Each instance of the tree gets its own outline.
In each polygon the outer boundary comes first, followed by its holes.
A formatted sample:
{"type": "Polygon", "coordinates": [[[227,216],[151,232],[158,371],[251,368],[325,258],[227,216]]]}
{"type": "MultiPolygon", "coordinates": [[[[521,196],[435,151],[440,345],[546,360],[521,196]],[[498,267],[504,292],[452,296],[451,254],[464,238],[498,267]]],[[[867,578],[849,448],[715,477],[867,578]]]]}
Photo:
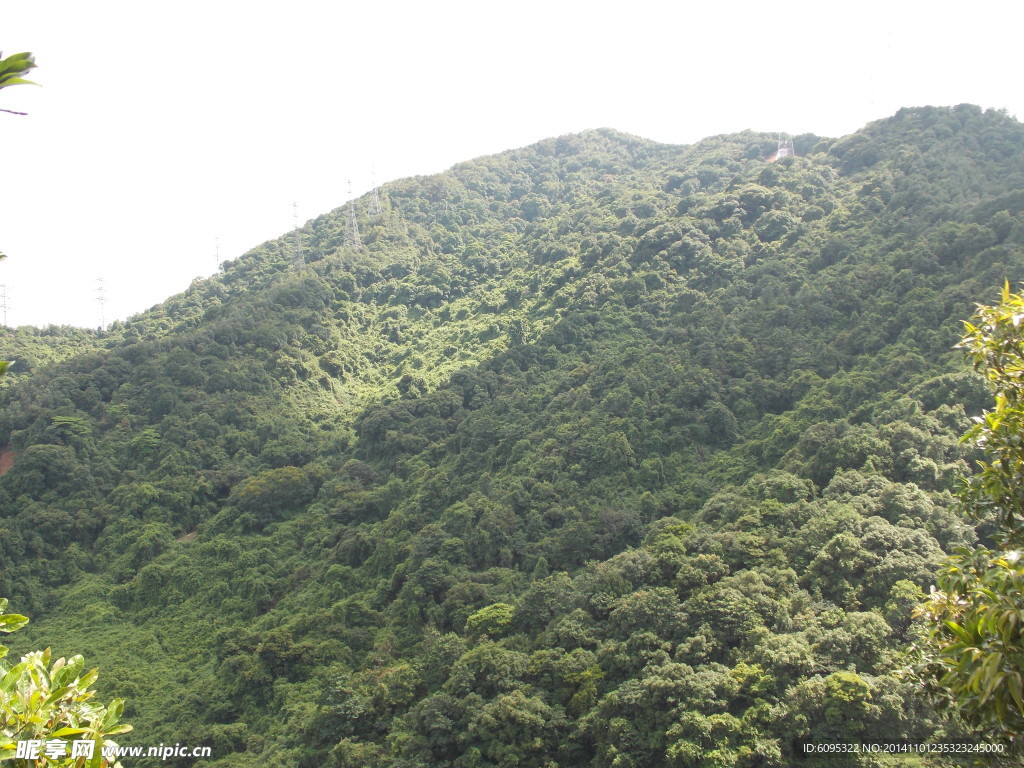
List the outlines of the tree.
{"type": "MultiPolygon", "coordinates": [[[[36,66],[32,53],[23,52],[0,59],[0,89],[19,84],[37,84],[21,77],[36,66]]],[[[0,111],[18,115],[25,115],[26,113],[5,109],[0,109],[0,111]]]]}
{"type": "Polygon", "coordinates": [[[511,626],[514,613],[514,607],[506,603],[495,603],[478,610],[466,619],[466,630],[473,635],[483,635],[491,637],[496,637],[505,634],[511,626]]]}
{"type": "MultiPolygon", "coordinates": [[[[35,768],[39,756],[47,756],[47,765],[98,768],[121,766],[115,758],[104,753],[118,745],[108,737],[133,730],[129,724],[117,725],[123,709],[123,701],[115,698],[107,708],[91,700],[95,692],[89,689],[99,675],[96,669],[83,673],[84,661],[81,655],[53,660],[49,649],[25,654],[17,665],[11,666],[2,661],[9,650],[0,644],[0,761],[10,760],[13,768],[35,768]],[[76,742],[85,745],[76,756],[76,742]]],[[[30,621],[26,616],[5,613],[8,601],[0,598],[0,632],[9,633],[21,628],[30,621]]]]}
{"type": "MultiPolygon", "coordinates": [[[[20,84],[37,84],[21,77],[36,65],[32,53],[23,52],[0,59],[0,89],[20,84]]],[[[8,361],[0,361],[0,376],[4,373],[10,364],[8,361]]],[[[0,112],[18,115],[25,115],[26,113],[0,108],[0,112]]],[[[0,253],[0,260],[4,259],[6,254],[0,253]]]]}
{"type": "MultiPolygon", "coordinates": [[[[0,761],[10,761],[15,768],[31,768],[41,756],[50,765],[96,768],[119,767],[121,762],[107,751],[118,746],[108,737],[132,731],[131,725],[117,724],[125,707],[122,699],[114,699],[107,708],[92,700],[96,692],[89,689],[98,677],[97,668],[84,672],[84,658],[80,655],[53,660],[50,649],[27,653],[13,667],[4,661],[9,649],[0,644],[0,761]]],[[[32,53],[19,53],[0,59],[0,89],[19,84],[36,84],[21,77],[36,66],[32,53]]],[[[0,597],[0,633],[8,634],[25,626],[30,619],[22,615],[5,613],[9,600],[0,597]]],[[[0,376],[6,372],[10,362],[0,360],[0,376]]],[[[0,108],[4,112],[21,115],[26,113],[0,108]]]]}
{"type": "Polygon", "coordinates": [[[928,627],[918,671],[943,704],[955,708],[970,725],[1017,747],[1024,746],[1024,564],[1021,549],[1024,545],[1024,311],[1024,296],[1012,294],[1006,283],[998,306],[981,306],[959,345],[995,395],[995,407],[981,415],[965,436],[985,453],[978,472],[964,483],[960,496],[963,509],[991,530],[992,549],[961,550],[947,560],[935,590],[921,609],[928,627]]]}

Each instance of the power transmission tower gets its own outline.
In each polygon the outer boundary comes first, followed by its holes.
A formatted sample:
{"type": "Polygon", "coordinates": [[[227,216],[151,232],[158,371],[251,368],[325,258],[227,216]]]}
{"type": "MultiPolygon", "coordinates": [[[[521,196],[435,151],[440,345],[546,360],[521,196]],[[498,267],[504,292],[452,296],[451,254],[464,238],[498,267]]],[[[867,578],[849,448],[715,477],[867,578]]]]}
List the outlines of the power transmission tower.
{"type": "Polygon", "coordinates": [[[348,214],[344,239],[345,245],[357,248],[361,248],[361,243],[356,216],[355,201],[352,197],[351,186],[351,180],[348,183],[348,193],[349,197],[348,208],[348,214]]]}
{"type": "Polygon", "coordinates": [[[98,280],[97,299],[99,306],[99,330],[101,331],[105,330],[105,289],[103,279],[101,276],[98,280]]]}
{"type": "Polygon", "coordinates": [[[293,232],[292,257],[292,266],[296,269],[301,269],[305,267],[305,261],[302,247],[297,208],[297,203],[293,200],[293,221],[294,225],[293,232]]]}
{"type": "Polygon", "coordinates": [[[368,212],[369,216],[375,218],[382,217],[383,211],[380,200],[378,187],[375,180],[375,171],[371,171],[371,178],[372,190],[370,203],[368,207],[368,212]]]}
{"type": "Polygon", "coordinates": [[[6,284],[0,284],[0,310],[2,310],[3,321],[3,325],[7,327],[7,311],[9,308],[7,290],[6,284]]]}
{"type": "Polygon", "coordinates": [[[380,217],[383,215],[383,211],[379,196],[378,188],[375,185],[372,190],[371,198],[368,210],[369,215],[372,217],[380,217]]]}

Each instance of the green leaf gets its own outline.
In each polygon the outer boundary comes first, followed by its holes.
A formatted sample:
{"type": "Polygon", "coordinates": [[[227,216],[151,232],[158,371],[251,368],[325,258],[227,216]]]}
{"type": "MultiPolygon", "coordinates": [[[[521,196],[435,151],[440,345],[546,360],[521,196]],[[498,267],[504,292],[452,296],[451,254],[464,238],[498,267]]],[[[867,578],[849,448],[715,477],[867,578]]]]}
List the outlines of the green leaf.
{"type": "Polygon", "coordinates": [[[4,87],[21,84],[25,84],[38,85],[38,83],[23,78],[17,77],[13,77],[11,78],[7,78],[2,81],[2,85],[0,87],[4,87]]]}
{"type": "Polygon", "coordinates": [[[98,678],[99,674],[98,668],[94,668],[84,675],[78,682],[79,687],[84,689],[93,685],[98,678]]]}
{"type": "Polygon", "coordinates": [[[20,84],[37,84],[20,77],[36,66],[32,53],[26,52],[12,55],[0,61],[0,88],[20,84]]]}
{"type": "Polygon", "coordinates": [[[973,642],[973,639],[969,633],[955,621],[947,620],[944,623],[954,634],[964,642],[969,644],[973,642]]]}
{"type": "Polygon", "coordinates": [[[1024,691],[1022,691],[1022,684],[1019,675],[1011,675],[1008,679],[1007,686],[1015,702],[1020,713],[1024,716],[1024,691]]]}
{"type": "Polygon", "coordinates": [[[4,614],[0,616],[0,632],[11,633],[25,626],[30,621],[27,617],[17,614],[4,614]]]}
{"type": "MultiPolygon", "coordinates": [[[[68,685],[79,675],[84,664],[84,658],[80,655],[76,655],[62,665],[52,676],[52,684],[55,686],[61,686],[68,685]]],[[[64,661],[63,659],[58,661],[64,661]]]]}
{"type": "Polygon", "coordinates": [[[65,686],[52,691],[42,703],[40,708],[46,708],[63,698],[73,688],[70,686],[65,686]]]}
{"type": "Polygon", "coordinates": [[[28,662],[21,662],[10,669],[4,677],[0,681],[0,690],[10,691],[21,677],[24,673],[28,666],[28,662]]]}
{"type": "Polygon", "coordinates": [[[70,735],[75,735],[88,732],[89,729],[85,728],[64,727],[48,735],[54,738],[70,735]]]}
{"type": "Polygon", "coordinates": [[[123,699],[114,699],[110,704],[104,717],[101,726],[102,730],[106,731],[115,725],[123,712],[124,704],[123,699]]]}

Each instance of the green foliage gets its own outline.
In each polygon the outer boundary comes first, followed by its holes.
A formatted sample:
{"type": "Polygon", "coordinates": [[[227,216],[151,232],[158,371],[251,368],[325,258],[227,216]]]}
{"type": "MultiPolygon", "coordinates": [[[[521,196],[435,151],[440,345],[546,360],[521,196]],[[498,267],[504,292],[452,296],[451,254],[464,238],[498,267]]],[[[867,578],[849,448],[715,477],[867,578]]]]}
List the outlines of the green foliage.
{"type": "Polygon", "coordinates": [[[33,55],[29,53],[21,53],[11,55],[5,58],[0,58],[0,88],[21,84],[36,84],[20,77],[36,66],[33,55]]]}
{"type": "MultiPolygon", "coordinates": [[[[6,598],[0,598],[0,632],[7,634],[11,633],[23,627],[28,623],[29,619],[22,615],[6,613],[6,609],[9,602],[6,598]]],[[[0,645],[0,658],[5,657],[9,650],[6,646],[0,645]]]]}
{"type": "Polygon", "coordinates": [[[990,519],[997,525],[999,543],[1005,550],[1024,547],[1024,496],[1020,493],[1024,472],[1024,331],[1020,328],[1024,315],[1024,297],[1010,293],[1008,282],[1003,288],[1002,299],[997,306],[981,306],[972,322],[966,323],[967,335],[959,344],[995,396],[995,408],[978,418],[964,439],[972,441],[985,452],[985,460],[978,463],[980,471],[970,479],[964,503],[980,521],[990,519]]]}
{"type": "Polygon", "coordinates": [[[47,366],[87,352],[99,344],[98,333],[78,328],[51,326],[44,328],[23,326],[16,329],[0,328],[0,355],[11,361],[6,375],[1,381],[4,388],[47,366]]]}
{"type": "Polygon", "coordinates": [[[673,148],[606,130],[567,136],[381,188],[387,217],[358,216],[363,248],[345,246],[346,211],[326,213],[303,228],[307,266],[295,267],[285,239],[265,243],[155,308],[98,335],[12,330],[4,356],[19,361],[0,401],[0,507],[0,586],[35,611],[34,630],[98,657],[110,695],[130,696],[133,723],[156,743],[190,738],[215,747],[212,766],[556,766],[788,765],[793,738],[922,738],[965,733],[961,721],[941,722],[899,671],[914,627],[909,614],[948,551],[977,542],[950,493],[975,450],[957,441],[985,394],[949,352],[959,321],[993,282],[1024,269],[1024,128],[1003,114],[959,107],[909,110],[841,141],[802,137],[800,156],[769,164],[775,138],[748,132],[673,148]]]}
{"type": "MultiPolygon", "coordinates": [[[[21,77],[36,66],[32,53],[18,53],[0,59],[0,89],[21,84],[37,84],[21,77]]],[[[0,110],[12,114],[23,115],[23,113],[5,109],[0,110]]],[[[0,253],[0,258],[4,257],[0,253]]]]}
{"type": "MultiPolygon", "coordinates": [[[[49,743],[57,742],[58,749],[54,757],[45,759],[48,765],[99,768],[121,765],[118,761],[107,757],[102,749],[118,747],[109,737],[132,731],[131,725],[118,724],[125,705],[121,699],[114,699],[107,708],[92,700],[95,694],[90,688],[98,678],[98,670],[94,669],[84,673],[84,661],[81,655],[52,660],[50,648],[23,655],[15,665],[0,660],[0,751],[0,759],[18,768],[38,765],[36,758],[17,756],[19,742],[35,742],[39,758],[49,743]],[[92,742],[91,757],[72,757],[70,741],[92,742]],[[62,750],[66,757],[58,756],[62,750]]],[[[0,599],[0,632],[11,633],[29,622],[25,616],[5,613],[8,599],[0,599]]],[[[8,648],[0,645],[0,659],[7,655],[8,648]]]]}
{"type": "Polygon", "coordinates": [[[309,503],[315,492],[314,480],[308,473],[297,467],[287,466],[268,470],[246,480],[229,496],[229,501],[244,514],[251,515],[255,520],[255,524],[262,526],[289,510],[293,510],[309,503]]]}
{"type": "Polygon", "coordinates": [[[466,621],[466,632],[476,635],[500,636],[506,632],[512,622],[515,607],[506,603],[496,603],[479,610],[468,617],[466,621]]]}
{"type": "Polygon", "coordinates": [[[966,482],[960,498],[965,510],[988,526],[995,549],[981,548],[951,556],[940,576],[937,589],[922,608],[930,626],[919,670],[941,695],[945,693],[966,720],[985,732],[1018,746],[1024,743],[1024,647],[1020,641],[1024,621],[1024,564],[1021,560],[1021,548],[1024,544],[1024,339],[1024,297],[1011,293],[1007,282],[998,306],[980,306],[960,344],[995,396],[995,407],[978,418],[964,437],[985,452],[977,473],[966,482]]]}

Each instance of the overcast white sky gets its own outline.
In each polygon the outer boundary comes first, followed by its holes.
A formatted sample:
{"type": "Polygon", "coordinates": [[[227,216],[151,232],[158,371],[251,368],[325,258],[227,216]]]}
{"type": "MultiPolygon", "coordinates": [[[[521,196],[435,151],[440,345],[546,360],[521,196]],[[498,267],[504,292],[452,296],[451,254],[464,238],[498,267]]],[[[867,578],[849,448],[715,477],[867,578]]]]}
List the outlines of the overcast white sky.
{"type": "Polygon", "coordinates": [[[967,5],[938,2],[707,2],[701,10],[689,2],[477,2],[192,0],[158,3],[121,0],[30,0],[1,6],[0,48],[7,54],[31,50],[39,65],[30,77],[43,85],[0,89],[0,107],[30,112],[28,117],[0,114],[2,202],[0,283],[7,286],[9,324],[98,326],[97,277],[105,279],[107,323],[144,310],[215,270],[217,238],[222,262],[292,228],[294,200],[302,222],[345,203],[349,178],[355,195],[391,179],[442,171],[455,163],[561,134],[605,126],[664,142],[688,144],[706,136],[747,129],[840,136],[906,106],[971,102],[1024,117],[1019,38],[1024,4],[979,0],[967,5]]]}

